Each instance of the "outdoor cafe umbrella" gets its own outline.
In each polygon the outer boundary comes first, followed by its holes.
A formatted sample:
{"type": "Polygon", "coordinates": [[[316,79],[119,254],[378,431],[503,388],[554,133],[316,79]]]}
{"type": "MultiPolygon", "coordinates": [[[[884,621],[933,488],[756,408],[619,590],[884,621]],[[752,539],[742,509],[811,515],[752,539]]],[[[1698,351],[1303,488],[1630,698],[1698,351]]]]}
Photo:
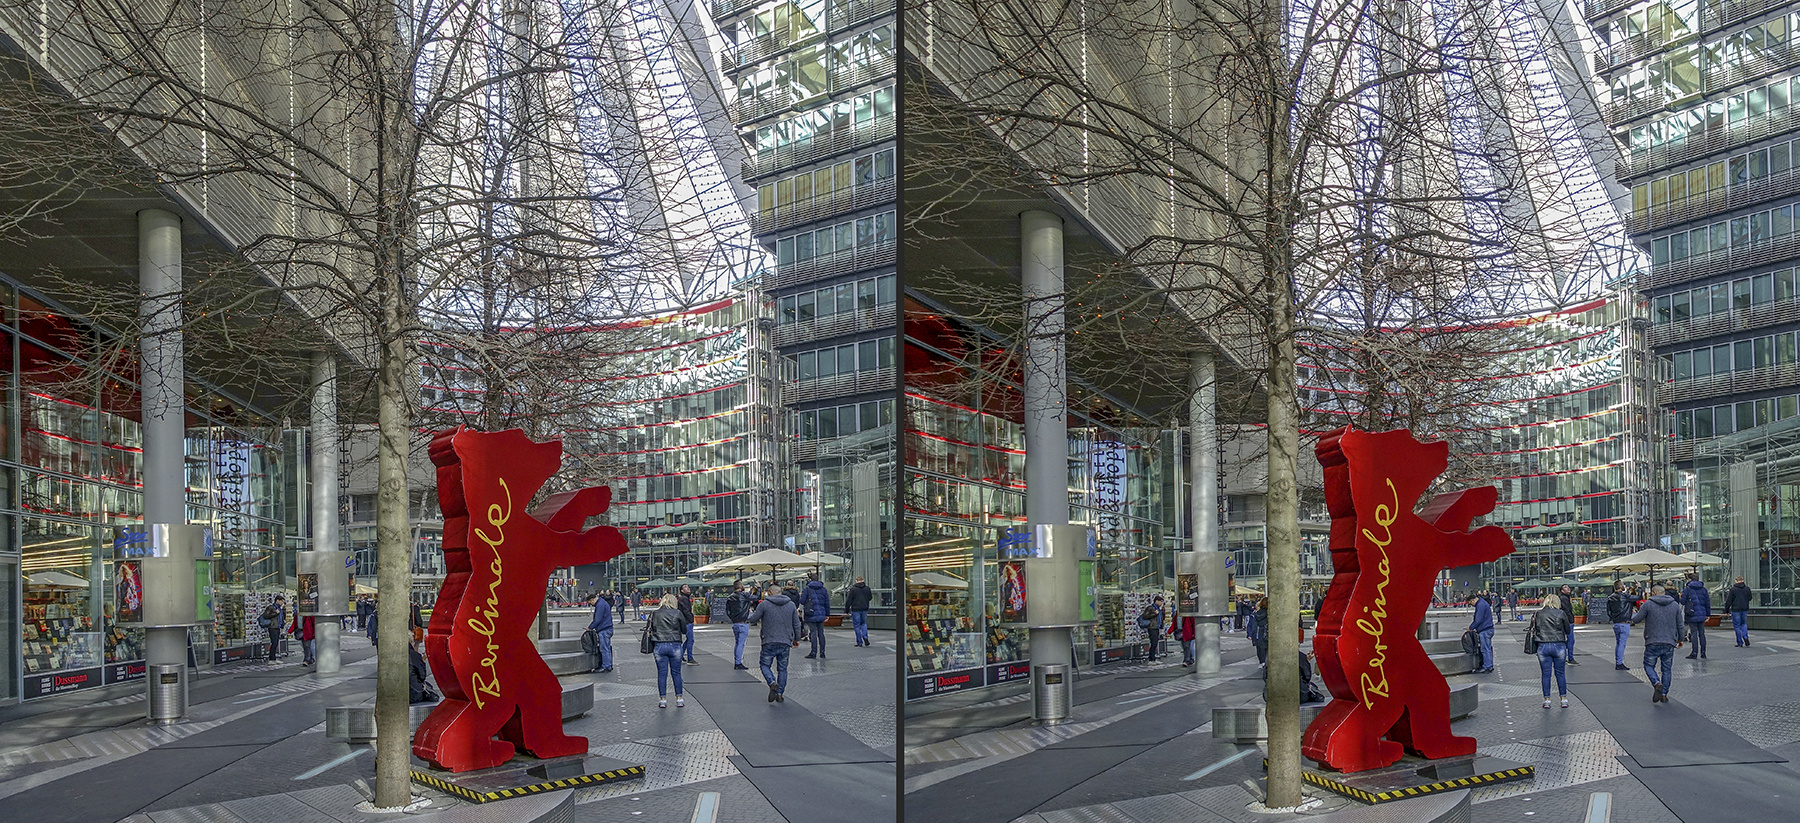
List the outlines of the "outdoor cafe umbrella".
{"type": "Polygon", "coordinates": [[[753,569],[766,568],[771,572],[784,568],[802,568],[811,567],[816,564],[805,556],[780,549],[767,549],[753,554],[729,558],[712,564],[717,569],[753,569]]]}
{"type": "Polygon", "coordinates": [[[839,566],[848,565],[848,561],[834,555],[816,550],[799,555],[813,562],[815,573],[822,571],[822,566],[839,566]]]}

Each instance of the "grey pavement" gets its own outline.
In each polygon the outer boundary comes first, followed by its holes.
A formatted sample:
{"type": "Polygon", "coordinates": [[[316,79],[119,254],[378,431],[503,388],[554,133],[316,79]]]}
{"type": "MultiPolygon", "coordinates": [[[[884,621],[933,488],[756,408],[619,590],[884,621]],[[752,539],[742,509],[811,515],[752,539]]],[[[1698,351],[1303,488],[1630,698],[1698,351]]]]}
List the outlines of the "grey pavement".
{"type": "MultiPolygon", "coordinates": [[[[322,714],[328,706],[373,704],[375,659],[365,638],[347,636],[344,671],[330,676],[313,673],[293,656],[279,663],[233,663],[199,674],[192,686],[190,712],[183,722],[159,729],[144,722],[143,683],[127,684],[0,708],[0,820],[40,823],[129,820],[133,823],[349,821],[368,818],[354,809],[373,785],[373,747],[325,739],[322,714]]],[[[810,823],[833,806],[809,790],[851,774],[851,767],[830,763],[759,769],[744,759],[807,746],[807,740],[724,732],[716,717],[751,718],[778,730],[786,723],[843,733],[837,756],[849,749],[857,769],[885,771],[885,781],[860,780],[853,808],[895,807],[894,633],[872,632],[875,647],[855,648],[848,629],[829,629],[827,661],[794,659],[786,704],[770,705],[758,676],[732,669],[730,626],[700,626],[697,632],[698,665],[686,670],[698,679],[733,680],[743,688],[717,690],[727,698],[688,699],[686,707],[657,708],[655,662],[636,652],[635,624],[627,619],[616,638],[614,672],[564,677],[564,682],[595,682],[595,711],[566,724],[569,733],[588,736],[591,752],[646,764],[646,779],[577,791],[574,819],[690,822],[703,791],[720,795],[720,821],[810,823]]],[[[413,790],[438,809],[462,805],[462,800],[416,785],[413,790]]],[[[585,615],[558,616],[566,633],[580,631],[585,615]]]]}
{"type": "MultiPolygon", "coordinates": [[[[1793,819],[1791,798],[1800,794],[1800,694],[1793,691],[1795,666],[1800,665],[1800,635],[1753,633],[1751,648],[1734,648],[1729,626],[1709,630],[1708,660],[1685,660],[1689,647],[1678,650],[1672,704],[1654,706],[1641,669],[1642,637],[1635,631],[1624,656],[1630,672],[1615,671],[1611,625],[1577,626],[1578,666],[1568,667],[1571,707],[1543,709],[1537,658],[1523,654],[1523,623],[1507,621],[1503,613],[1495,639],[1496,672],[1451,676],[1450,683],[1481,682],[1481,703],[1475,714],[1454,724],[1456,734],[1476,736],[1482,752],[1535,765],[1533,781],[1483,787],[1472,791],[1473,820],[1584,820],[1593,794],[1610,793],[1614,820],[1697,823],[1722,819],[1793,819]],[[1692,739],[1730,743],[1723,759],[1691,751],[1692,739]],[[1669,765],[1642,766],[1614,734],[1641,748],[1636,755],[1669,765]],[[1591,711],[1582,696],[1607,702],[1591,711]],[[1790,809],[1761,817],[1761,809],[1790,809]]],[[[1014,820],[1035,823],[1068,821],[1279,820],[1297,816],[1249,812],[1248,804],[1260,799],[1262,749],[1211,738],[1210,707],[1261,702],[1259,670],[1244,636],[1228,634],[1222,642],[1225,665],[1219,675],[1201,677],[1176,665],[1140,663],[1086,670],[1076,684],[1076,707],[1068,724],[1033,727],[1023,687],[968,693],[906,705],[903,763],[908,818],[943,823],[1014,820]]],[[[1469,616],[1464,612],[1440,614],[1446,637],[1457,635],[1469,616]]],[[[1347,800],[1321,792],[1325,806],[1310,815],[1349,805],[1347,800]]]]}

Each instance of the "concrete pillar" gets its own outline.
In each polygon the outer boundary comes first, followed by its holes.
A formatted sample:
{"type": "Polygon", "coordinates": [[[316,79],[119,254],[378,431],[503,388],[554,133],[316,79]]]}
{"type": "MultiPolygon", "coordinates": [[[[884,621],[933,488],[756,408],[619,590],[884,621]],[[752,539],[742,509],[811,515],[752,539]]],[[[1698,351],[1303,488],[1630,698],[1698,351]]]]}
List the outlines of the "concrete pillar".
{"type": "MultiPolygon", "coordinates": [[[[185,419],[182,323],[181,219],[175,214],[155,208],[138,212],[140,297],[140,340],[142,459],[144,522],[148,524],[186,524],[186,508],[184,457],[185,419]]],[[[145,646],[147,665],[171,664],[186,665],[187,633],[185,627],[147,629],[145,646]]]]}
{"type": "MultiPolygon", "coordinates": [[[[1056,215],[1041,211],[1026,211],[1020,215],[1021,241],[1021,277],[1023,289],[1026,348],[1023,377],[1026,502],[1027,522],[1032,525],[1065,525],[1069,523],[1066,347],[1065,342],[1065,291],[1062,220],[1056,215]]],[[[1044,629],[1031,629],[1031,656],[1034,664],[1072,664],[1071,632],[1066,628],[1044,629]]],[[[1030,591],[1031,600],[1081,597],[1079,591],[1048,591],[1039,587],[1030,591]]]]}
{"type": "MultiPolygon", "coordinates": [[[[312,551],[337,551],[339,546],[339,437],[337,421],[336,360],[330,352],[319,352],[313,358],[313,392],[310,405],[310,452],[312,551]]],[[[340,620],[334,617],[315,621],[315,652],[316,672],[323,674],[335,673],[341,669],[340,620]]]]}
{"type": "MultiPolygon", "coordinates": [[[[1218,436],[1214,362],[1211,352],[1202,351],[1195,354],[1192,365],[1189,407],[1190,465],[1190,504],[1191,516],[1190,551],[1197,554],[1218,551],[1218,436]]],[[[1196,622],[1196,674],[1213,674],[1220,670],[1220,628],[1217,620],[1207,619],[1196,622]]]]}

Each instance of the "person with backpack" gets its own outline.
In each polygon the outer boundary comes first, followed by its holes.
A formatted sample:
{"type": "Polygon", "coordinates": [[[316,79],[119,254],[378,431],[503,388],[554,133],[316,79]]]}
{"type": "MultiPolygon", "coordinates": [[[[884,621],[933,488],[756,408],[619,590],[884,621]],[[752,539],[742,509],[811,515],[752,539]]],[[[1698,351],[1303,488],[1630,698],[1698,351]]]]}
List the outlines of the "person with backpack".
{"type": "Polygon", "coordinates": [[[1615,669],[1622,671],[1629,669],[1623,662],[1631,626],[1630,620],[1635,610],[1632,597],[1623,582],[1617,582],[1614,591],[1607,600],[1607,614],[1615,633],[1615,669]]]}
{"type": "Polygon", "coordinates": [[[277,594],[272,602],[266,606],[257,619],[258,626],[266,632],[268,645],[266,660],[270,662],[279,660],[280,638],[287,625],[286,620],[285,599],[283,595],[277,594]]]}
{"type": "Polygon", "coordinates": [[[1469,630],[1475,635],[1477,664],[1472,673],[1485,673],[1493,671],[1492,639],[1494,631],[1493,609],[1486,599],[1478,594],[1471,598],[1474,614],[1469,630]]]}
{"type": "Polygon", "coordinates": [[[1158,659],[1162,639],[1164,635],[1164,598],[1159,593],[1138,617],[1138,626],[1145,633],[1149,647],[1149,660],[1153,662],[1158,659]]]}
{"type": "Polygon", "coordinates": [[[1704,631],[1705,623],[1712,611],[1710,594],[1695,574],[1690,572],[1687,576],[1687,583],[1679,599],[1685,610],[1688,632],[1694,645],[1686,659],[1704,659],[1706,655],[1706,639],[1704,631]]]}
{"type": "Polygon", "coordinates": [[[821,581],[815,575],[810,577],[801,595],[800,605],[804,613],[804,620],[810,643],[810,653],[805,657],[810,658],[825,659],[825,635],[823,631],[824,625],[830,614],[830,594],[821,581]]]}
{"type": "Polygon", "coordinates": [[[745,670],[749,668],[742,661],[748,635],[748,621],[749,615],[756,605],[756,598],[752,591],[752,586],[747,582],[741,582],[739,591],[735,592],[725,601],[725,612],[731,622],[734,635],[734,669],[745,670]]]}
{"type": "Polygon", "coordinates": [[[599,673],[612,672],[613,666],[612,639],[615,629],[613,604],[603,599],[596,603],[592,620],[587,629],[593,633],[593,642],[596,664],[592,671],[599,673]]]}

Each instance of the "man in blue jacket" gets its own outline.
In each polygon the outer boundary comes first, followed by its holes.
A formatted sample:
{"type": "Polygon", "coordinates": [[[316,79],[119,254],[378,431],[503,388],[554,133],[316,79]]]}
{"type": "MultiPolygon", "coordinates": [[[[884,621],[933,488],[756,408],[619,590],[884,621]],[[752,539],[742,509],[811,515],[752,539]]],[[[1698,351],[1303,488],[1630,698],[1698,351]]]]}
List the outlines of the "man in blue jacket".
{"type": "Polygon", "coordinates": [[[1480,659],[1474,673],[1492,672],[1494,661],[1492,649],[1492,638],[1494,631],[1494,623],[1492,609],[1486,598],[1478,594],[1472,598],[1474,610],[1474,617],[1469,628],[1477,634],[1480,650],[1480,659]]]}
{"type": "Polygon", "coordinates": [[[594,671],[603,673],[611,671],[613,666],[612,651],[612,639],[614,632],[614,613],[612,604],[601,598],[595,603],[594,616],[588,628],[596,632],[596,642],[598,658],[598,664],[594,671]]]}
{"type": "Polygon", "coordinates": [[[1693,649],[1686,659],[1706,658],[1705,622],[1711,613],[1710,594],[1694,573],[1687,574],[1687,583],[1681,594],[1680,601],[1685,609],[1686,619],[1693,643],[1693,649]]]}
{"type": "Polygon", "coordinates": [[[805,657],[825,659],[825,636],[823,630],[824,624],[830,613],[830,595],[823,583],[815,576],[810,577],[801,594],[800,604],[804,613],[804,619],[810,643],[810,653],[805,657]]]}

